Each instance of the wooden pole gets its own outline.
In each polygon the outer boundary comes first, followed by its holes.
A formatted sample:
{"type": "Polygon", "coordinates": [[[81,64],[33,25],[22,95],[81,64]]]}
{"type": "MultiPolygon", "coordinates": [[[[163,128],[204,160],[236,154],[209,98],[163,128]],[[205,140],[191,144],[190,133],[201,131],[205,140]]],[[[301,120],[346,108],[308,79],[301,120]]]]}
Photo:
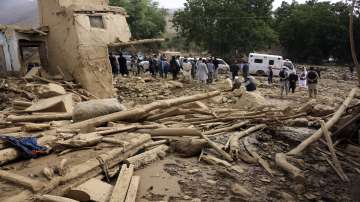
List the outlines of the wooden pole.
{"type": "Polygon", "coordinates": [[[138,176],[133,176],[131,179],[130,185],[128,191],[125,202],[135,202],[136,200],[137,192],[139,187],[140,181],[140,177],[138,176]]]}
{"type": "Polygon", "coordinates": [[[72,113],[61,113],[59,114],[40,114],[28,115],[16,116],[12,115],[8,117],[7,118],[6,120],[14,123],[19,122],[46,122],[51,121],[68,120],[72,120],[72,113]]]}
{"type": "Polygon", "coordinates": [[[233,160],[233,159],[228,153],[221,149],[219,145],[212,141],[208,138],[205,135],[201,134],[201,137],[207,141],[209,145],[213,148],[226,160],[232,162],[233,160]]]}
{"type": "MultiPolygon", "coordinates": [[[[334,115],[326,124],[326,128],[329,129],[340,119],[342,115],[349,106],[352,100],[358,91],[359,89],[357,88],[353,88],[350,93],[346,99],[334,115]]],[[[323,130],[321,129],[320,129],[311,136],[305,140],[295,148],[289,152],[288,151],[288,155],[294,155],[292,156],[299,155],[304,149],[305,151],[306,147],[313,143],[317,141],[321,138],[323,134],[323,130]]]]}
{"type": "Polygon", "coordinates": [[[320,122],[322,130],[323,130],[324,136],[327,142],[328,147],[331,154],[332,159],[336,168],[336,172],[339,172],[340,177],[343,181],[348,182],[349,182],[349,179],[344,172],[341,166],[340,162],[337,157],[336,155],[336,151],[335,151],[331,137],[331,135],[327,128],[326,129],[325,123],[322,119],[320,122]]]}

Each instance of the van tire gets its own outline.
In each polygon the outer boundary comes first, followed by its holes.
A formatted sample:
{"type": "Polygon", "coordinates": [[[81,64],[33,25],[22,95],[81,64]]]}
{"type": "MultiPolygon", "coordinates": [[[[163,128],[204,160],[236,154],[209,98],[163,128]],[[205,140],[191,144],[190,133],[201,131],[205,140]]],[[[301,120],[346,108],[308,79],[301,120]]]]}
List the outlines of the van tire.
{"type": "Polygon", "coordinates": [[[266,73],[262,70],[258,70],[256,73],[256,75],[261,76],[266,76],[266,73]]]}

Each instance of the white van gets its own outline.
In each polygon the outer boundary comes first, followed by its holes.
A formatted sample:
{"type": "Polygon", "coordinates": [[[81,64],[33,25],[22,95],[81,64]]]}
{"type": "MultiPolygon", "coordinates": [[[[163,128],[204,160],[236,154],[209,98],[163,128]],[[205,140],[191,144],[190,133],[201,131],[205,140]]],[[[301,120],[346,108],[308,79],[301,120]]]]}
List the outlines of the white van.
{"type": "Polygon", "coordinates": [[[263,75],[268,75],[269,66],[271,65],[272,66],[274,76],[278,76],[280,71],[284,66],[288,68],[289,72],[293,72],[296,73],[295,67],[294,67],[293,63],[289,60],[284,60],[282,56],[273,55],[250,53],[249,58],[249,68],[250,74],[263,75]]]}

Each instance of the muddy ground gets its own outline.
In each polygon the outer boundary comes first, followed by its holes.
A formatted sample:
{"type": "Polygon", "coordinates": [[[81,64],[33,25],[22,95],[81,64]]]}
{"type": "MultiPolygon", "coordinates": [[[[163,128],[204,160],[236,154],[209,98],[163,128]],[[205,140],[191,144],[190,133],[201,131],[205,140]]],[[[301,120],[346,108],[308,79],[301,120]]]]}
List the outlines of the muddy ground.
{"type": "MultiPolygon", "coordinates": [[[[284,172],[275,167],[275,153],[286,152],[292,149],[301,141],[312,134],[319,128],[315,125],[308,127],[288,127],[286,123],[279,123],[275,126],[250,136],[251,143],[256,146],[258,152],[270,165],[275,171],[275,175],[270,175],[259,164],[249,164],[239,161],[232,163],[238,167],[239,172],[233,173],[227,173],[221,172],[221,167],[209,165],[199,160],[199,156],[188,158],[182,158],[179,153],[172,152],[163,159],[136,171],[134,175],[140,175],[141,181],[137,201],[192,201],[196,202],[203,201],[297,201],[360,201],[360,159],[352,158],[356,165],[342,160],[345,173],[350,177],[351,183],[342,182],[323,156],[321,151],[328,151],[323,143],[317,143],[307,149],[305,153],[293,162],[304,171],[306,179],[305,184],[299,184],[295,182],[284,172]],[[233,184],[239,184],[249,192],[248,196],[240,195],[232,190],[233,184]]],[[[140,78],[117,78],[114,84],[119,94],[118,98],[128,107],[149,103],[158,100],[217,90],[221,80],[210,85],[201,85],[196,83],[185,84],[181,87],[168,86],[168,80],[154,79],[145,75],[140,78]]],[[[351,89],[357,85],[356,79],[343,69],[335,68],[322,73],[322,78],[319,85],[319,95],[316,102],[336,108],[342,103],[351,89]]],[[[265,98],[268,103],[274,107],[284,109],[288,107],[299,107],[309,101],[307,91],[298,89],[296,93],[283,98],[279,96],[280,92],[277,81],[272,86],[266,85],[266,77],[258,77],[258,90],[265,98]]],[[[38,159],[19,162],[1,167],[32,178],[47,181],[40,172],[44,166],[51,165],[60,160],[55,154],[38,159]]],[[[97,154],[109,150],[105,149],[100,151],[95,148],[90,148],[79,152],[67,154],[61,157],[77,163],[83,162],[97,154]]],[[[218,101],[210,100],[203,102],[211,108],[237,108],[236,101],[232,100],[231,94],[224,92],[218,101]]],[[[23,190],[10,185],[4,181],[0,181],[0,201],[23,190]]],[[[1,108],[5,108],[10,105],[13,94],[0,92],[1,108]]],[[[210,138],[216,142],[224,145],[231,133],[225,133],[210,138]]],[[[213,150],[207,148],[202,152],[215,154],[213,150]]],[[[249,112],[248,105],[242,106],[249,112]]],[[[354,101],[359,103],[359,99],[354,101]]]]}

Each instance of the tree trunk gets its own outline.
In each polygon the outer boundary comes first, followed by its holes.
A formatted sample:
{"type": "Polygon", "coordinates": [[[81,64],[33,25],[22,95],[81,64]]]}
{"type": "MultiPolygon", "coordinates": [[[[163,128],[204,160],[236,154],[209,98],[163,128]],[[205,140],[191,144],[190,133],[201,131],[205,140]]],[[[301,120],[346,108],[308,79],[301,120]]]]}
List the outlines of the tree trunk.
{"type": "Polygon", "coordinates": [[[166,155],[166,153],[169,149],[169,147],[165,145],[161,145],[153,149],[140,154],[129,158],[124,162],[129,165],[133,165],[135,170],[136,170],[157,160],[166,155]]]}
{"type": "MultiPolygon", "coordinates": [[[[349,106],[352,100],[358,91],[359,89],[354,87],[346,99],[341,106],[334,115],[326,124],[326,128],[329,129],[340,119],[342,115],[349,106]]],[[[305,140],[295,148],[288,153],[288,155],[298,155],[308,146],[313,143],[317,141],[322,137],[323,133],[322,129],[320,129],[311,136],[305,140]]]]}
{"type": "Polygon", "coordinates": [[[354,35],[353,24],[354,12],[356,1],[357,0],[352,0],[352,5],[350,11],[349,29],[350,41],[351,52],[353,60],[355,67],[357,70],[359,85],[360,87],[360,66],[357,57],[356,49],[355,44],[354,35]]]}
{"type": "Polygon", "coordinates": [[[296,182],[300,183],[304,183],[305,181],[304,173],[298,168],[291,164],[287,161],[287,155],[283,153],[277,153],[275,157],[276,165],[283,169],[284,170],[291,174],[291,176],[296,182]]]}
{"type": "Polygon", "coordinates": [[[159,128],[161,129],[147,130],[140,130],[136,132],[149,134],[153,137],[164,136],[178,136],[182,137],[184,136],[199,137],[201,136],[201,132],[199,130],[191,128],[159,128]]]}

